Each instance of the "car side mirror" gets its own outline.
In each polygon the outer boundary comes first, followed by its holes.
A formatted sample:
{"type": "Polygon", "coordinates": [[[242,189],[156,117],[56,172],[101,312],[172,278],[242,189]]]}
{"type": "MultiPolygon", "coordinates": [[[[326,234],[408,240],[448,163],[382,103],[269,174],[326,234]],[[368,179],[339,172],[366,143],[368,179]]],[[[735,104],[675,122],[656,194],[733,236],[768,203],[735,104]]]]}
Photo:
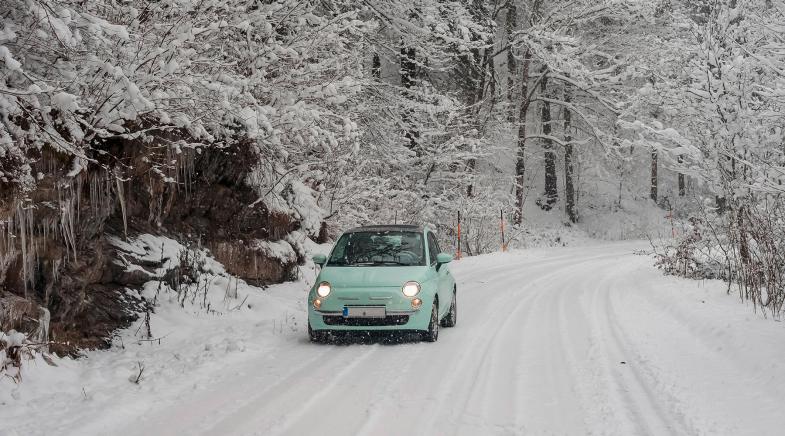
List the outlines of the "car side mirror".
{"type": "Polygon", "coordinates": [[[444,264],[449,263],[453,260],[453,256],[447,253],[439,253],[437,256],[437,264],[441,265],[444,264]]]}
{"type": "Polygon", "coordinates": [[[327,256],[323,254],[316,254],[312,256],[312,259],[314,263],[320,266],[323,266],[327,261],[327,256]]]}

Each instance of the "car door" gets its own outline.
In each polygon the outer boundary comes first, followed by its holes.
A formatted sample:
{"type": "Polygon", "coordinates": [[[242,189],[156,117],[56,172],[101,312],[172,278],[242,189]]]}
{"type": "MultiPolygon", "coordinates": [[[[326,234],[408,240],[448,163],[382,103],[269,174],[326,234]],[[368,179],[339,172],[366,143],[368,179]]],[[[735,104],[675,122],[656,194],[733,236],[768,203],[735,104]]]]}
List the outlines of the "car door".
{"type": "Polygon", "coordinates": [[[440,250],[434,233],[428,232],[427,236],[429,256],[430,266],[436,274],[437,286],[437,291],[440,304],[439,311],[441,316],[445,314],[449,309],[452,297],[452,289],[450,289],[451,279],[449,269],[446,265],[438,265],[437,260],[437,256],[440,250]]]}

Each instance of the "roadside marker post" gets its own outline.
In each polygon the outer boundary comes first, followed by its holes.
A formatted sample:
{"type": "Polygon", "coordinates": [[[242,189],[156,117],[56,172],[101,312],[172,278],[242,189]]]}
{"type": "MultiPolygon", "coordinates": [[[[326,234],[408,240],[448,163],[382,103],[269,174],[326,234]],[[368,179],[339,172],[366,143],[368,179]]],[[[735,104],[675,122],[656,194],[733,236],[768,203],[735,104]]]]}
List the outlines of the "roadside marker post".
{"type": "Polygon", "coordinates": [[[674,228],[673,217],[673,211],[671,208],[669,211],[669,214],[665,217],[669,219],[671,226],[672,234],[672,238],[674,238],[676,237],[675,226],[674,228]]]}

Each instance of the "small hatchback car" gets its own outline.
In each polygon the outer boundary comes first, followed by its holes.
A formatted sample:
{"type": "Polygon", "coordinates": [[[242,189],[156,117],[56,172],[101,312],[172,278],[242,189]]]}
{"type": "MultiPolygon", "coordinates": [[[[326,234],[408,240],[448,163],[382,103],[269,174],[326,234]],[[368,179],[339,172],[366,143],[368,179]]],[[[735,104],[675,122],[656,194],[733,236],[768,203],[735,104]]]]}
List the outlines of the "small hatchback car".
{"type": "Polygon", "coordinates": [[[321,254],[313,256],[313,261],[323,267],[308,295],[308,328],[310,339],[315,342],[324,342],[332,331],[416,331],[427,341],[434,342],[438,339],[439,326],[452,327],[457,321],[456,284],[447,264],[452,261],[452,255],[440,252],[435,234],[430,228],[410,225],[362,226],[348,231],[340,237],[328,257],[321,254]]]}

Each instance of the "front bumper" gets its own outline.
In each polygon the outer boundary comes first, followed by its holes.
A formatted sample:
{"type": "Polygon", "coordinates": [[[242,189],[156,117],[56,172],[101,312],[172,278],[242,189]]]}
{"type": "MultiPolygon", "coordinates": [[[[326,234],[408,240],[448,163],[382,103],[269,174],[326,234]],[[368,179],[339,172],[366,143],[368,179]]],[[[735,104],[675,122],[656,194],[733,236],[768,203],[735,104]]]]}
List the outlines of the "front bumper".
{"type": "Polygon", "coordinates": [[[347,331],[384,331],[427,330],[430,321],[431,305],[424,303],[419,310],[401,311],[387,310],[385,318],[343,318],[342,311],[316,311],[311,304],[308,310],[309,323],[312,330],[347,331]]]}

